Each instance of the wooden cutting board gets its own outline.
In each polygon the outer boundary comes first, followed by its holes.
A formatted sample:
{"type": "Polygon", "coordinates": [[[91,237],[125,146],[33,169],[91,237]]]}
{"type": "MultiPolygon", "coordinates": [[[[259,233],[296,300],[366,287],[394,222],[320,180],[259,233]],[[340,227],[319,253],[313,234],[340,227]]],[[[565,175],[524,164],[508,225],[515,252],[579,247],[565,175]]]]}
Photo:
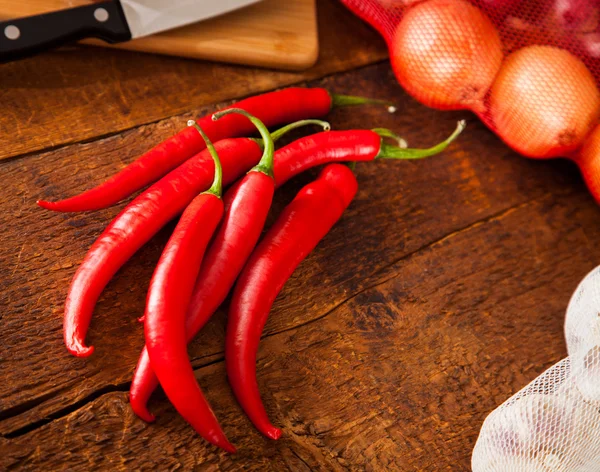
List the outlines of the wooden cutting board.
{"type": "MultiPolygon", "coordinates": [[[[258,3],[224,15],[178,29],[116,45],[110,45],[98,40],[86,40],[85,43],[162,54],[276,68],[298,70],[308,68],[316,62],[318,54],[318,39],[315,0],[263,0],[258,3]]],[[[8,19],[33,15],[76,6],[93,3],[93,0],[0,0],[0,19],[8,19]]]]}

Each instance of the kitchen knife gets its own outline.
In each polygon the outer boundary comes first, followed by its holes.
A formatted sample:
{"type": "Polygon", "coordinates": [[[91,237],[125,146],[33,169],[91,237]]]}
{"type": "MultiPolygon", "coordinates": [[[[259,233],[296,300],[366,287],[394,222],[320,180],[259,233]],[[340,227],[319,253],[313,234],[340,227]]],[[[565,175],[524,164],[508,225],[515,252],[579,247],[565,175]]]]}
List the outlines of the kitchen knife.
{"type": "Polygon", "coordinates": [[[38,15],[0,22],[0,62],[7,62],[29,56],[66,43],[92,37],[98,38],[110,43],[122,42],[182,26],[222,14],[235,9],[254,3],[260,0],[111,0],[97,2],[87,5],[38,15]]]}

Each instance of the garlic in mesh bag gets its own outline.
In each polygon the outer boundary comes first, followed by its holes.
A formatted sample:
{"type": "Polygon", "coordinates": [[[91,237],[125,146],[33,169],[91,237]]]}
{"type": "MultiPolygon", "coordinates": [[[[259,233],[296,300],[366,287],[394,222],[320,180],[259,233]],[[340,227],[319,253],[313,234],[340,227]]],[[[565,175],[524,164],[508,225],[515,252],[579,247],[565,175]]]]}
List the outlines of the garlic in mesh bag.
{"type": "MultiPolygon", "coordinates": [[[[577,289],[570,301],[565,322],[565,333],[568,352],[572,367],[574,383],[583,396],[590,401],[600,402],[600,266],[587,276],[577,289]]],[[[597,469],[600,470],[600,463],[597,469]]]]}
{"type": "Polygon", "coordinates": [[[595,472],[600,471],[600,268],[596,268],[581,283],[572,297],[568,307],[565,328],[569,356],[546,371],[502,404],[487,417],[483,425],[472,455],[472,468],[474,472],[595,472]]]}

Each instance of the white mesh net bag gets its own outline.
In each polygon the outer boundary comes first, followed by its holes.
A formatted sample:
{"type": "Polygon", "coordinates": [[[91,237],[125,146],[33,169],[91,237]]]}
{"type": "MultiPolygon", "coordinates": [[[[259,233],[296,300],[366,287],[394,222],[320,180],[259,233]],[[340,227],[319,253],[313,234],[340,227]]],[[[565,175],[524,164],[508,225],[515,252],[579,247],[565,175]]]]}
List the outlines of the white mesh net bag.
{"type": "Polygon", "coordinates": [[[600,266],[585,277],[572,297],[567,310],[565,332],[569,356],[550,368],[492,412],[484,421],[472,455],[472,468],[474,472],[600,472],[600,266]]]}

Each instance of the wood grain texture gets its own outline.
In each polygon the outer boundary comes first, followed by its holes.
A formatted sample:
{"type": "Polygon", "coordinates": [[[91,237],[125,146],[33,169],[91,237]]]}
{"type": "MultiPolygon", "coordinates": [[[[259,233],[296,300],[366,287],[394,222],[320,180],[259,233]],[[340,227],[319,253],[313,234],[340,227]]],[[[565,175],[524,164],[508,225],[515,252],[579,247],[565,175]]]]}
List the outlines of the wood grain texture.
{"type": "Polygon", "coordinates": [[[64,48],[29,59],[0,66],[0,104],[3,111],[0,115],[0,159],[106,136],[144,124],[153,122],[209,104],[230,100],[381,61],[387,54],[384,44],[376,33],[356,18],[335,0],[321,0],[317,3],[321,47],[319,59],[315,66],[304,72],[288,72],[268,70],[124,51],[115,51],[104,48],[76,47],[64,48]]]}
{"type": "MultiPolygon", "coordinates": [[[[100,40],[89,40],[84,42],[104,47],[114,47],[123,49],[185,57],[243,64],[281,69],[302,70],[314,65],[318,55],[318,40],[315,5],[315,0],[263,0],[258,3],[218,17],[159,34],[112,46],[100,40]]],[[[61,9],[94,3],[94,0],[21,0],[17,2],[9,0],[0,0],[0,20],[35,15],[61,9]]]]}
{"type": "MultiPolygon", "coordinates": [[[[180,128],[189,115],[181,115],[104,139],[0,163],[5,186],[0,198],[0,273],[1,318],[0,349],[3,381],[0,385],[0,468],[88,470],[92,468],[119,469],[284,470],[467,470],[479,426],[489,411],[565,354],[562,327],[567,300],[581,278],[598,263],[600,250],[594,241],[600,236],[599,209],[588,195],[574,166],[562,161],[532,161],[517,157],[475,119],[445,155],[417,162],[378,162],[357,165],[360,192],[343,218],[301,266],[278,297],[266,327],[258,361],[258,377],[268,411],[275,423],[284,427],[284,438],[276,443],[263,439],[240,413],[225,380],[223,362],[224,309],[220,310],[189,348],[201,384],[239,454],[229,457],[204,443],[158,394],[151,404],[160,419],[151,427],[132,416],[125,393],[143,341],[142,329],[135,319],[143,312],[146,286],[171,228],[166,228],[133,258],[108,287],[98,305],[88,338],[97,351],[87,360],[70,358],[61,342],[61,316],[68,283],[87,249],[119,207],[89,214],[53,214],[34,207],[34,199],[72,195],[109,176],[149,146],[180,128]]],[[[397,101],[399,112],[392,116],[377,108],[339,109],[330,116],[334,129],[382,126],[399,131],[412,146],[427,146],[446,136],[463,113],[443,113],[423,108],[405,95],[394,80],[388,64],[379,64],[310,83],[344,93],[375,95],[397,101]]],[[[279,191],[269,224],[302,185],[315,175],[315,170],[290,182],[279,191]]]]}

